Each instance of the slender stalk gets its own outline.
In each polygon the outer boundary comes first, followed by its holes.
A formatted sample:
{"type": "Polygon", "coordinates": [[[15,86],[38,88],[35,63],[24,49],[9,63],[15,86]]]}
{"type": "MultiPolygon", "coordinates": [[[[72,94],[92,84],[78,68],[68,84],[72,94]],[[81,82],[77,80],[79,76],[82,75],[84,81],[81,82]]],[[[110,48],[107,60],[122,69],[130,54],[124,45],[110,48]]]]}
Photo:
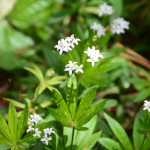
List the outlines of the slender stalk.
{"type": "Polygon", "coordinates": [[[73,126],[72,133],[72,138],[71,145],[71,149],[69,150],[73,150],[73,144],[74,132],[74,128],[73,126]]]}
{"type": "Polygon", "coordinates": [[[147,136],[147,132],[144,137],[144,139],[141,146],[140,150],[142,150],[143,146],[147,136]]]}
{"type": "Polygon", "coordinates": [[[73,63],[73,59],[70,52],[69,51],[69,55],[73,63]]]}

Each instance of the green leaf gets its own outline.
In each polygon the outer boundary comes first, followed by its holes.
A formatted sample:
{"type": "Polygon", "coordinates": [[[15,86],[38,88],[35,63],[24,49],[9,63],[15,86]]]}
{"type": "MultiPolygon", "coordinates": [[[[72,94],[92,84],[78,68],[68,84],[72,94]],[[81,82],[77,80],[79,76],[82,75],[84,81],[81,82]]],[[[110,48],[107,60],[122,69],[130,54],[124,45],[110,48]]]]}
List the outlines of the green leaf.
{"type": "Polygon", "coordinates": [[[20,108],[24,108],[25,106],[25,105],[21,103],[11,99],[7,98],[3,98],[4,101],[5,99],[5,101],[13,103],[13,105],[20,108]]]}
{"type": "Polygon", "coordinates": [[[93,134],[90,138],[88,142],[84,147],[82,150],[91,150],[98,140],[102,132],[103,131],[99,131],[99,132],[93,134]]]}
{"type": "MultiPolygon", "coordinates": [[[[97,120],[97,115],[95,115],[90,121],[83,125],[83,127],[85,127],[89,129],[86,131],[79,131],[75,130],[75,134],[74,138],[75,136],[73,143],[73,145],[77,145],[78,146],[77,150],[80,150],[84,148],[84,145],[85,147],[88,143],[90,139],[89,137],[91,137],[95,127],[97,120]]],[[[77,149],[72,149],[75,150],[77,149]]]]}
{"type": "Polygon", "coordinates": [[[96,87],[92,87],[94,88],[89,89],[85,95],[83,97],[80,102],[76,115],[75,121],[78,121],[80,118],[87,110],[90,106],[95,96],[97,88],[96,87]]]}
{"type": "Polygon", "coordinates": [[[57,106],[61,112],[67,119],[71,121],[72,119],[70,115],[70,113],[67,106],[65,101],[61,95],[58,90],[54,89],[53,90],[53,95],[54,101],[55,101],[57,106]]]}
{"type": "Polygon", "coordinates": [[[28,103],[26,103],[25,107],[20,116],[18,126],[17,136],[17,140],[20,140],[26,130],[27,126],[28,118],[29,114],[28,103]]]}
{"type": "Polygon", "coordinates": [[[0,112],[0,128],[2,132],[8,140],[12,143],[13,142],[13,138],[12,137],[10,131],[6,122],[4,118],[0,112]]]}
{"type": "Polygon", "coordinates": [[[143,147],[141,147],[142,149],[140,150],[149,150],[150,148],[150,143],[149,145],[150,141],[150,134],[148,134],[147,137],[144,142],[143,147]]]}
{"type": "Polygon", "coordinates": [[[87,127],[79,126],[75,126],[74,128],[79,131],[85,131],[89,129],[87,127]]]}
{"type": "Polygon", "coordinates": [[[109,116],[105,113],[104,114],[104,115],[110,127],[116,136],[126,149],[134,150],[133,149],[133,148],[129,139],[125,131],[121,125],[115,120],[109,116]]]}
{"type": "Polygon", "coordinates": [[[145,89],[139,92],[139,94],[137,96],[134,100],[134,102],[138,102],[143,101],[149,96],[150,96],[150,88],[146,88],[148,89],[145,89]]]}
{"type": "Polygon", "coordinates": [[[18,123],[17,114],[16,110],[13,104],[10,102],[9,108],[8,119],[8,124],[10,131],[11,134],[14,142],[15,144],[17,141],[17,127],[18,123]]]}
{"type": "Polygon", "coordinates": [[[109,150],[125,150],[123,149],[122,148],[119,143],[111,139],[107,138],[101,138],[97,141],[99,141],[101,145],[102,145],[109,150]]]}
{"type": "Polygon", "coordinates": [[[53,117],[55,119],[60,122],[64,124],[70,125],[68,118],[65,118],[67,117],[63,115],[59,110],[53,109],[49,107],[48,106],[48,110],[53,117]]]}
{"type": "Polygon", "coordinates": [[[143,119],[143,117],[142,111],[143,111],[141,108],[140,110],[137,114],[134,122],[133,129],[133,138],[134,148],[136,149],[140,149],[144,139],[144,135],[143,135],[138,132],[139,128],[140,130],[141,128],[139,120],[140,118],[143,119]]]}
{"type": "Polygon", "coordinates": [[[71,146],[72,138],[73,128],[63,127],[63,133],[64,145],[66,149],[66,150],[70,150],[71,146]]]}
{"type": "Polygon", "coordinates": [[[40,26],[44,24],[47,19],[48,17],[49,19],[51,12],[52,14],[52,9],[49,9],[52,3],[52,1],[46,0],[32,0],[20,1],[21,0],[17,1],[13,9],[7,18],[9,19],[9,21],[19,28],[24,29],[28,28],[32,25],[40,26]]]}
{"type": "Polygon", "coordinates": [[[83,116],[76,122],[76,121],[75,119],[75,124],[78,125],[82,125],[86,123],[95,115],[105,106],[106,102],[107,101],[103,101],[89,108],[83,116]]]}
{"type": "Polygon", "coordinates": [[[9,145],[7,146],[12,146],[12,145],[4,136],[0,135],[0,144],[9,145]]]}
{"type": "Polygon", "coordinates": [[[76,74],[73,74],[70,79],[67,85],[67,93],[66,98],[67,104],[72,116],[73,121],[75,118],[77,106],[78,92],[78,88],[77,81],[75,75],[76,74]]]}

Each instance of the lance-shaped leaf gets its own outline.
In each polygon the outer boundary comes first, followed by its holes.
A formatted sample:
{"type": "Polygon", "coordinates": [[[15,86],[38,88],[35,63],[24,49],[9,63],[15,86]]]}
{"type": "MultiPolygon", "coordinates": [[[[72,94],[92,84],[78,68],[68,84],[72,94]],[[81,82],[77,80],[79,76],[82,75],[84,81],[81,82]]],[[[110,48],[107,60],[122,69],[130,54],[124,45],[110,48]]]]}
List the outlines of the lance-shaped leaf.
{"type": "Polygon", "coordinates": [[[97,88],[95,87],[91,89],[87,91],[87,92],[83,97],[81,100],[77,111],[75,120],[78,121],[80,118],[87,110],[90,106],[95,96],[97,88]]]}
{"type": "Polygon", "coordinates": [[[126,149],[133,150],[133,148],[129,139],[126,132],[125,131],[121,125],[115,120],[105,113],[104,115],[110,127],[116,136],[125,148],[126,149]]]}
{"type": "Polygon", "coordinates": [[[4,98],[2,99],[8,102],[12,102],[14,106],[21,108],[24,108],[25,106],[25,105],[21,103],[11,99],[7,98],[4,98]]]}
{"type": "Polygon", "coordinates": [[[123,150],[120,144],[117,142],[111,139],[107,138],[101,138],[97,141],[99,141],[101,145],[102,145],[109,150],[116,150],[114,149],[119,150],[123,150]]]}
{"type": "Polygon", "coordinates": [[[13,142],[13,138],[12,137],[10,131],[6,122],[4,118],[0,112],[0,128],[2,132],[8,140],[12,143],[13,142]]]}
{"type": "Polygon", "coordinates": [[[53,95],[54,101],[55,101],[58,108],[65,117],[70,121],[72,120],[71,115],[70,117],[70,112],[69,111],[66,103],[62,96],[59,92],[58,90],[53,89],[53,95]]]}
{"type": "Polygon", "coordinates": [[[66,98],[67,104],[72,116],[73,121],[75,118],[77,106],[78,92],[78,88],[77,81],[75,75],[76,74],[73,74],[70,79],[67,86],[67,93],[66,98]]]}
{"type": "Polygon", "coordinates": [[[27,127],[28,118],[29,114],[28,103],[26,103],[24,110],[23,110],[19,119],[18,127],[17,136],[17,140],[20,140],[24,133],[27,127]]]}
{"type": "Polygon", "coordinates": [[[0,135],[0,144],[9,145],[7,146],[12,146],[12,145],[4,136],[0,135]]]}
{"type": "Polygon", "coordinates": [[[76,121],[75,119],[75,124],[78,125],[82,125],[88,122],[89,120],[90,122],[90,119],[100,111],[105,105],[107,100],[101,102],[97,104],[96,104],[88,109],[86,112],[87,113],[83,113],[85,114],[78,120],[76,121]]]}
{"type": "Polygon", "coordinates": [[[49,107],[48,106],[48,110],[53,117],[53,118],[62,123],[68,125],[70,125],[69,121],[71,121],[67,119],[66,116],[63,115],[59,110],[53,109],[49,107]]]}
{"type": "Polygon", "coordinates": [[[17,113],[15,108],[13,104],[11,102],[9,106],[8,120],[8,124],[10,131],[11,134],[14,142],[18,141],[16,140],[17,136],[17,126],[18,122],[17,117],[17,113]]]}

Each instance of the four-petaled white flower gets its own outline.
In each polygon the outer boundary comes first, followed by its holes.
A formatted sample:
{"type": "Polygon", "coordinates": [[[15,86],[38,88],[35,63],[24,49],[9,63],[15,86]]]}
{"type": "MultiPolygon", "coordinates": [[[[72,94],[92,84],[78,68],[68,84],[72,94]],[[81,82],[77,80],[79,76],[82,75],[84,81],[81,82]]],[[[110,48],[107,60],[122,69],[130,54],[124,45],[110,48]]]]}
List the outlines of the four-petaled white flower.
{"type": "Polygon", "coordinates": [[[33,114],[35,115],[30,115],[31,121],[32,122],[36,123],[36,125],[38,121],[42,119],[39,115],[33,114]]]}
{"type": "Polygon", "coordinates": [[[74,42],[77,46],[78,45],[78,41],[82,41],[78,38],[75,39],[74,36],[74,34],[72,34],[71,37],[67,37],[66,40],[70,43],[70,47],[71,45],[74,49],[74,42]]]}
{"type": "Polygon", "coordinates": [[[99,52],[99,50],[95,50],[95,48],[93,45],[91,50],[88,46],[88,50],[83,52],[86,53],[90,58],[91,59],[87,59],[87,61],[92,63],[92,66],[94,66],[94,62],[98,62],[100,60],[98,59],[99,57],[103,58],[103,54],[102,56],[99,52]]]}
{"type": "Polygon", "coordinates": [[[30,126],[29,127],[27,130],[27,133],[35,129],[30,126]]]}
{"type": "Polygon", "coordinates": [[[105,3],[101,5],[99,5],[98,13],[99,11],[99,17],[100,17],[104,14],[111,15],[113,12],[113,7],[109,5],[108,5],[105,3]]]}
{"type": "Polygon", "coordinates": [[[150,102],[146,100],[144,102],[144,106],[143,110],[147,110],[146,109],[150,112],[150,102]]]}
{"type": "Polygon", "coordinates": [[[58,41],[58,45],[55,45],[55,49],[56,47],[58,52],[59,49],[59,52],[60,56],[63,52],[67,52],[72,49],[69,47],[70,45],[66,40],[62,39],[58,41]]]}
{"type": "Polygon", "coordinates": [[[32,136],[36,136],[41,137],[40,135],[41,131],[38,131],[38,128],[35,129],[35,134],[32,136]]]}
{"type": "Polygon", "coordinates": [[[81,69],[83,66],[83,64],[79,65],[81,66],[76,65],[76,72],[75,70],[76,73],[79,72],[83,73],[83,70],[81,69]]]}
{"type": "Polygon", "coordinates": [[[111,32],[114,33],[118,34],[123,33],[125,33],[124,29],[129,29],[129,22],[128,22],[122,18],[118,18],[112,21],[114,22],[111,24],[111,32]]]}
{"type": "Polygon", "coordinates": [[[32,124],[33,127],[34,125],[34,121],[31,120],[33,119],[27,119],[29,120],[28,124],[32,124]]]}
{"type": "Polygon", "coordinates": [[[76,65],[74,65],[78,62],[75,62],[69,61],[69,65],[68,63],[65,67],[70,67],[68,68],[67,68],[63,71],[69,71],[69,75],[71,76],[72,75],[72,71],[76,69],[76,65]]]}
{"type": "Polygon", "coordinates": [[[106,30],[101,24],[97,24],[95,21],[93,24],[93,26],[91,26],[91,30],[92,29],[97,31],[97,36],[100,38],[102,35],[105,36],[105,32],[106,30]]]}
{"type": "Polygon", "coordinates": [[[62,39],[58,41],[58,45],[55,45],[55,49],[56,47],[58,52],[59,51],[60,56],[63,52],[69,52],[69,49],[71,52],[72,48],[71,50],[70,46],[74,48],[74,44],[78,45],[78,41],[82,41],[80,39],[76,38],[74,38],[74,34],[72,35],[70,36],[72,37],[67,37],[66,39],[62,39]]]}
{"type": "Polygon", "coordinates": [[[43,129],[45,134],[49,134],[50,136],[51,133],[55,134],[55,130],[54,132],[52,128],[45,128],[47,129],[43,129]]]}
{"type": "Polygon", "coordinates": [[[41,141],[45,141],[45,144],[48,145],[48,141],[53,139],[49,137],[47,137],[47,134],[45,134],[45,137],[41,139],[41,141]]]}

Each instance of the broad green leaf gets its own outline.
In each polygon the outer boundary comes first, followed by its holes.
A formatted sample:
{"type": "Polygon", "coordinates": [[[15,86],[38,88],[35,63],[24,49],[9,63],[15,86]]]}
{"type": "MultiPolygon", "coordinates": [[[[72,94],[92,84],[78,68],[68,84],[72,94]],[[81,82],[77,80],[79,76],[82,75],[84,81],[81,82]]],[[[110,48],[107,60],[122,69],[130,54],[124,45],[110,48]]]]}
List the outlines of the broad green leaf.
{"type": "Polygon", "coordinates": [[[73,128],[63,127],[63,135],[64,143],[66,150],[70,150],[71,146],[70,148],[71,145],[72,139],[73,128]]]}
{"type": "Polygon", "coordinates": [[[53,109],[49,107],[48,106],[48,110],[53,117],[53,118],[62,123],[70,125],[69,121],[71,121],[67,119],[66,116],[63,115],[59,110],[53,109]]]}
{"type": "Polygon", "coordinates": [[[17,114],[16,110],[13,104],[12,103],[11,101],[9,105],[8,120],[8,124],[10,131],[11,134],[14,142],[15,144],[17,141],[17,127],[18,123],[17,114]]]}
{"type": "MultiPolygon", "coordinates": [[[[60,136],[59,137],[57,133],[55,134],[50,135],[52,136],[52,140],[49,141],[51,142],[49,142],[51,146],[52,146],[54,150],[64,150],[64,144],[60,136]]],[[[66,149],[65,148],[65,150],[66,150],[66,149]]]]}
{"type": "Polygon", "coordinates": [[[143,147],[141,147],[141,150],[149,150],[150,148],[150,134],[148,134],[147,137],[144,142],[143,147]]]}
{"type": "Polygon", "coordinates": [[[0,144],[9,145],[7,146],[12,146],[12,145],[4,136],[0,135],[0,144]]]}
{"type": "Polygon", "coordinates": [[[11,149],[12,146],[8,146],[3,144],[0,144],[0,146],[1,150],[6,150],[11,149]]]}
{"type": "Polygon", "coordinates": [[[11,135],[10,131],[6,122],[4,118],[0,112],[0,128],[2,132],[8,140],[12,143],[13,143],[13,139],[11,135]]]}
{"type": "Polygon", "coordinates": [[[85,131],[89,129],[87,127],[79,126],[75,126],[74,128],[79,131],[85,131]]]}
{"type": "Polygon", "coordinates": [[[81,100],[79,105],[78,108],[76,115],[75,121],[78,121],[80,118],[87,110],[90,106],[92,102],[94,99],[96,92],[97,88],[96,87],[92,87],[94,88],[88,90],[86,94],[85,94],[81,100]]]}
{"type": "Polygon", "coordinates": [[[27,127],[27,125],[29,113],[28,103],[26,103],[25,107],[20,116],[18,125],[17,136],[17,140],[20,140],[24,133],[27,127]]]}
{"type": "Polygon", "coordinates": [[[66,98],[67,104],[72,116],[73,121],[75,118],[77,106],[78,92],[78,87],[76,78],[75,74],[73,74],[70,79],[67,85],[67,93],[66,98]]]}
{"type": "Polygon", "coordinates": [[[45,0],[32,0],[20,1],[21,0],[17,1],[13,9],[9,15],[7,16],[8,20],[17,27],[23,29],[29,28],[29,26],[33,25],[40,26],[44,24],[46,20],[50,17],[50,15],[52,12],[52,10],[48,8],[51,6],[52,2],[53,1],[45,0]]]}
{"type": "Polygon", "coordinates": [[[121,145],[117,142],[111,139],[107,138],[101,138],[97,141],[99,141],[101,145],[102,145],[109,150],[125,150],[123,149],[122,149],[121,145]]]}
{"type": "Polygon", "coordinates": [[[60,94],[58,90],[54,89],[53,90],[53,95],[54,101],[55,101],[58,108],[61,112],[67,119],[71,121],[72,119],[70,115],[70,113],[68,109],[67,105],[61,94],[60,94]]]}
{"type": "Polygon", "coordinates": [[[134,122],[133,131],[133,139],[134,147],[135,149],[139,149],[140,150],[142,144],[144,139],[144,135],[139,133],[138,130],[141,129],[140,122],[139,121],[140,117],[142,120],[143,118],[142,110],[143,111],[141,108],[140,110],[137,114],[134,122]]]}
{"type": "Polygon", "coordinates": [[[126,149],[134,150],[133,149],[133,148],[127,134],[121,125],[115,120],[109,116],[105,113],[104,114],[104,115],[110,127],[116,136],[126,149]]]}
{"type": "Polygon", "coordinates": [[[110,0],[111,3],[113,7],[114,12],[113,13],[110,18],[111,22],[115,19],[121,16],[123,8],[123,0],[110,0]]]}
{"type": "MultiPolygon", "coordinates": [[[[77,150],[83,149],[82,148],[86,145],[87,145],[90,139],[91,138],[87,138],[87,137],[91,137],[92,134],[94,130],[97,120],[97,115],[95,115],[90,121],[83,125],[83,127],[85,127],[89,129],[86,131],[79,131],[75,130],[75,134],[74,138],[75,136],[73,143],[73,145],[77,145],[78,146],[77,150]]],[[[72,149],[75,150],[77,149],[72,149]]]]}
{"type": "Polygon", "coordinates": [[[134,102],[138,102],[143,101],[149,96],[150,96],[150,88],[146,88],[148,89],[145,89],[139,92],[139,93],[134,100],[134,102]]]}
{"type": "Polygon", "coordinates": [[[21,108],[24,108],[25,106],[25,105],[21,103],[11,99],[7,98],[3,98],[3,100],[10,102],[12,102],[14,106],[21,108]]]}
{"type": "Polygon", "coordinates": [[[99,131],[99,132],[93,134],[90,138],[88,142],[83,148],[82,150],[91,150],[94,146],[98,140],[102,132],[103,131],[99,131]]]}
{"type": "Polygon", "coordinates": [[[89,108],[83,116],[76,122],[76,121],[75,119],[75,124],[78,125],[82,125],[86,123],[95,115],[105,106],[106,102],[107,101],[103,101],[89,108]]]}

